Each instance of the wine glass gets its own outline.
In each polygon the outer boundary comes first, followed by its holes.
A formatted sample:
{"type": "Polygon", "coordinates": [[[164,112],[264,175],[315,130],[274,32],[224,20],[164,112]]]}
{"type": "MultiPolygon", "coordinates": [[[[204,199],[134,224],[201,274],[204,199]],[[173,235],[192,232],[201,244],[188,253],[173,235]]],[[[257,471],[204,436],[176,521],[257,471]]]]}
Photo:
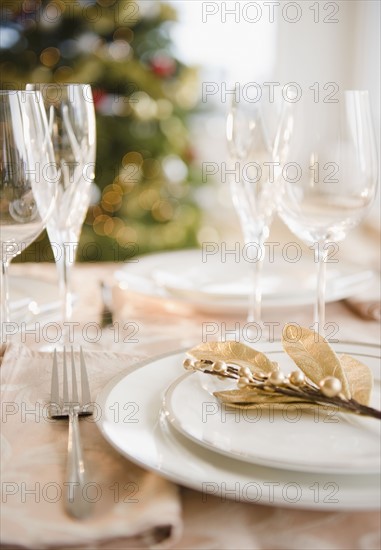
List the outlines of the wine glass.
{"type": "Polygon", "coordinates": [[[87,84],[28,84],[26,89],[35,89],[40,91],[43,97],[45,106],[57,164],[61,170],[61,176],[58,188],[57,207],[47,226],[48,233],[58,271],[60,293],[62,306],[62,321],[65,329],[65,324],[72,316],[71,268],[74,263],[81,230],[90,200],[91,184],[94,178],[96,141],[95,116],[91,87],[87,84]]]}
{"type": "Polygon", "coordinates": [[[9,90],[0,92],[0,217],[1,271],[1,321],[5,336],[5,323],[10,321],[9,310],[8,267],[11,260],[20,253],[40,234],[53,212],[59,175],[56,168],[53,149],[42,99],[38,92],[9,90]]]}
{"type": "Polygon", "coordinates": [[[377,182],[377,163],[375,141],[367,91],[343,91],[335,102],[314,103],[306,99],[295,105],[293,138],[289,148],[287,165],[283,167],[282,176],[283,181],[279,205],[279,214],[291,231],[315,251],[315,260],[318,264],[317,294],[315,308],[315,330],[324,334],[325,316],[326,263],[333,245],[345,238],[348,231],[359,223],[369,209],[375,197],[377,182]]]}
{"type": "Polygon", "coordinates": [[[231,159],[235,164],[235,173],[238,167],[239,177],[230,178],[231,191],[234,205],[239,217],[246,246],[255,253],[250,259],[252,274],[247,318],[248,322],[262,326],[261,307],[262,302],[261,273],[265,256],[265,242],[269,235],[271,223],[276,210],[279,193],[279,174],[281,164],[286,153],[291,131],[287,105],[283,99],[267,96],[263,92],[259,99],[255,101],[240,93],[240,86],[236,85],[230,110],[227,119],[226,131],[228,147],[231,159]]]}

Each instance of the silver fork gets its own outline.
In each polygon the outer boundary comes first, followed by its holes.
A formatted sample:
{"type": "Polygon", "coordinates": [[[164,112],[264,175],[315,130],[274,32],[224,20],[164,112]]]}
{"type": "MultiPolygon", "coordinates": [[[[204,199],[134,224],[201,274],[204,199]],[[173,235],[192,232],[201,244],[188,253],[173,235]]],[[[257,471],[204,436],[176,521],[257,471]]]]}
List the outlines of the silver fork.
{"type": "Polygon", "coordinates": [[[85,498],[84,489],[86,482],[86,474],[80,439],[79,422],[79,416],[90,416],[93,412],[88,379],[82,347],[80,351],[81,393],[81,401],[79,400],[73,348],[71,346],[71,368],[72,390],[70,400],[69,395],[66,349],[63,349],[63,383],[62,398],[60,398],[57,359],[56,349],[54,352],[51,385],[51,400],[49,409],[50,417],[54,419],[69,419],[67,470],[67,477],[66,510],[71,516],[81,519],[89,515],[91,509],[89,500],[85,498]]]}

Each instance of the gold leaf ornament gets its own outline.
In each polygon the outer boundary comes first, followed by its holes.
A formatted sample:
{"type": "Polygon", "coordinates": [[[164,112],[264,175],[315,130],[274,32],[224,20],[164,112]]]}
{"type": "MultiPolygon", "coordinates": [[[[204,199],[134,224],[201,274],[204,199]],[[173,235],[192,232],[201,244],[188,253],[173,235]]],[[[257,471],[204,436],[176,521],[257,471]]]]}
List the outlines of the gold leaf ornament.
{"type": "Polygon", "coordinates": [[[257,391],[254,389],[249,389],[247,390],[230,390],[214,392],[214,396],[222,400],[224,403],[245,404],[278,403],[282,403],[286,404],[298,402],[306,402],[306,400],[302,398],[298,399],[297,397],[275,394],[266,394],[262,391],[257,391]]]}
{"type": "MultiPolygon", "coordinates": [[[[310,402],[298,401],[290,402],[286,403],[274,401],[265,401],[260,403],[231,403],[225,402],[224,404],[230,409],[236,409],[245,411],[256,410],[262,410],[281,411],[285,411],[288,415],[291,410],[299,410],[306,411],[310,413],[316,411],[316,404],[310,402]]],[[[327,405],[322,412],[322,414],[328,415],[333,412],[337,411],[337,407],[327,405]]]]}
{"type": "Polygon", "coordinates": [[[340,362],[344,370],[349,386],[352,398],[364,405],[369,405],[371,394],[373,387],[373,377],[369,368],[365,365],[353,357],[345,354],[339,355],[340,362]]]}
{"type": "Polygon", "coordinates": [[[349,383],[344,369],[339,358],[332,349],[327,341],[319,334],[309,329],[291,323],[284,326],[282,337],[282,341],[283,347],[287,354],[293,359],[296,364],[312,382],[319,386],[320,381],[327,377],[335,377],[341,382],[342,388],[341,392],[347,399],[351,399],[351,392],[349,383]]]}
{"type": "Polygon", "coordinates": [[[206,342],[188,351],[188,355],[198,360],[206,358],[214,362],[220,361],[241,366],[246,366],[254,373],[268,373],[272,372],[274,368],[273,364],[266,355],[239,342],[231,341],[225,342],[206,342]]]}
{"type": "Polygon", "coordinates": [[[188,356],[182,364],[188,370],[197,370],[209,375],[214,375],[221,379],[236,380],[237,389],[213,392],[215,396],[227,406],[244,410],[257,409],[287,410],[290,406],[312,411],[318,407],[323,407],[323,412],[338,410],[345,412],[381,419],[381,411],[368,406],[372,389],[373,377],[370,369],[355,358],[345,354],[338,356],[323,337],[312,330],[290,323],[283,328],[282,341],[285,352],[292,358],[300,370],[291,372],[287,377],[278,366],[262,353],[238,342],[209,342],[201,344],[188,352],[188,356]]]}

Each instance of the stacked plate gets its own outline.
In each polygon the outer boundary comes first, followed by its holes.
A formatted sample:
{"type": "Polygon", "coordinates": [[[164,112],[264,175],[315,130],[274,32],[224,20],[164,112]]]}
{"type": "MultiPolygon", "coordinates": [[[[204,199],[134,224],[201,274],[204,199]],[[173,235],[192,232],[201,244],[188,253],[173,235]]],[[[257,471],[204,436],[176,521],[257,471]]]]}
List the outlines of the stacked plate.
{"type": "Polygon", "coordinates": [[[58,285],[32,276],[11,275],[10,280],[10,311],[11,321],[17,323],[24,322],[25,326],[42,320],[46,321],[59,313],[60,309],[60,304],[58,292],[58,285]]]}
{"type": "MultiPolygon", "coordinates": [[[[99,425],[104,436],[118,451],[138,464],[182,485],[201,491],[205,500],[211,495],[238,500],[266,504],[325,510],[376,509],[380,507],[380,420],[339,413],[328,414],[321,410],[313,414],[290,407],[285,411],[242,411],[225,409],[212,393],[225,381],[218,382],[202,373],[183,373],[182,362],[185,356],[183,351],[145,362],[110,382],[97,398],[102,414],[99,425]]],[[[375,382],[372,397],[372,405],[380,409],[380,351],[378,347],[364,344],[342,343],[335,345],[336,352],[350,354],[368,365],[372,370],[375,382]]],[[[279,363],[284,373],[292,368],[292,362],[281,349],[280,343],[262,344],[261,350],[279,363]]]]}
{"type": "MultiPolygon", "coordinates": [[[[251,287],[253,263],[241,255],[238,248],[236,253],[220,252],[211,255],[201,250],[190,250],[153,254],[141,257],[128,263],[115,274],[121,288],[148,296],[186,303],[197,309],[212,312],[247,313],[247,300],[251,287]]],[[[312,254],[293,257],[284,253],[266,258],[263,270],[262,284],[263,290],[263,306],[268,307],[284,307],[314,304],[316,293],[316,266],[312,254]]],[[[371,270],[365,270],[346,262],[338,262],[333,258],[327,269],[327,301],[339,300],[359,293],[368,286],[374,275],[371,270]]]]}

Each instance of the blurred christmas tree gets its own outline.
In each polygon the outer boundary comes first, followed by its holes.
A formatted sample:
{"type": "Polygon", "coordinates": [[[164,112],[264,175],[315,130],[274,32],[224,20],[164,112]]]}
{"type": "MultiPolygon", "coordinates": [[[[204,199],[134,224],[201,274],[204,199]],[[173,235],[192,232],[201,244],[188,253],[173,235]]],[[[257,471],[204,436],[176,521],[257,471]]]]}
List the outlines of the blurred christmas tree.
{"type": "MultiPolygon", "coordinates": [[[[173,7],[159,1],[103,0],[26,0],[22,1],[1,1],[2,14],[0,60],[2,88],[22,87],[26,82],[86,82],[92,85],[97,115],[97,162],[94,198],[83,227],[78,258],[86,260],[123,260],[132,254],[150,251],[195,246],[200,211],[193,199],[194,186],[200,179],[194,160],[187,128],[188,117],[197,106],[197,71],[184,65],[174,56],[170,30],[177,17],[173,7]]],[[[34,244],[36,254],[28,254],[29,258],[46,259],[46,249],[41,240],[34,244]],[[44,251],[43,258],[36,251],[44,251]]]]}

